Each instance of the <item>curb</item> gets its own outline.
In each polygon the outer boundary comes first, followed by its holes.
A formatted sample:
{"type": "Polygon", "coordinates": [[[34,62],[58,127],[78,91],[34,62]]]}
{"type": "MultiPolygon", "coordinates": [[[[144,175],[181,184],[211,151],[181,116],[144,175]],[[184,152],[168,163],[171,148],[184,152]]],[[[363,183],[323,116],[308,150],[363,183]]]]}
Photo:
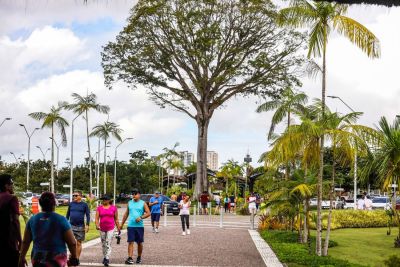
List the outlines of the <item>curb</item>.
{"type": "Polygon", "coordinates": [[[279,260],[276,255],[270,247],[263,238],[262,238],[257,230],[248,230],[251,237],[266,266],[269,267],[283,267],[282,263],[279,260]]]}

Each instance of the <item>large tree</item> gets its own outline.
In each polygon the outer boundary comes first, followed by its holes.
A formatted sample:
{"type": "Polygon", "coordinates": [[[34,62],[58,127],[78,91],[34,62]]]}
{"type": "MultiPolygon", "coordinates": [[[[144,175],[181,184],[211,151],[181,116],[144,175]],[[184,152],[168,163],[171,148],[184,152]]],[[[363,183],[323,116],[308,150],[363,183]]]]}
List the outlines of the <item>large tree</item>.
{"type": "Polygon", "coordinates": [[[126,27],[118,35],[115,41],[106,45],[102,54],[102,65],[104,69],[105,83],[110,89],[116,80],[122,80],[132,87],[141,85],[146,88],[152,100],[162,107],[168,106],[185,113],[197,122],[198,132],[196,190],[195,198],[200,192],[208,190],[207,167],[206,160],[208,127],[215,110],[234,96],[256,94],[266,96],[273,94],[297,81],[293,74],[301,61],[296,52],[302,45],[303,38],[299,33],[278,27],[276,23],[276,7],[268,0],[252,0],[246,1],[234,0],[139,0],[137,5],[133,8],[126,27]]]}
{"type": "MultiPolygon", "coordinates": [[[[351,42],[357,46],[371,58],[377,58],[380,54],[380,48],[379,41],[375,35],[358,21],[346,16],[348,6],[335,3],[322,2],[303,0],[292,0],[290,6],[280,11],[279,22],[283,25],[288,25],[292,27],[309,27],[308,48],[308,57],[322,57],[322,84],[321,84],[322,117],[324,117],[325,111],[325,102],[327,78],[327,65],[326,58],[328,41],[331,33],[335,31],[345,37],[351,42]]],[[[317,195],[318,202],[317,209],[317,232],[316,251],[318,255],[322,255],[322,213],[321,209],[322,199],[322,181],[324,162],[324,134],[320,138],[320,147],[318,184],[317,195]]]]}

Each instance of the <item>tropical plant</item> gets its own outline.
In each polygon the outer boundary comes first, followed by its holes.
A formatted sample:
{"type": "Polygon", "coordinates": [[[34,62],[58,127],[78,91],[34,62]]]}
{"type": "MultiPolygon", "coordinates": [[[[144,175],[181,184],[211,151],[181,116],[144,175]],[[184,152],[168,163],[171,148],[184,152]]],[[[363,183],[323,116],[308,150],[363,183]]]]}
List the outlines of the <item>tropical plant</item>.
{"type": "Polygon", "coordinates": [[[230,193],[228,192],[229,184],[230,182],[234,182],[235,187],[234,188],[234,194],[236,198],[237,196],[237,178],[243,175],[243,168],[242,166],[238,164],[238,162],[232,159],[224,163],[220,170],[216,175],[217,177],[221,177],[225,179],[225,188],[226,186],[225,192],[226,194],[230,193]]]}
{"type": "Polygon", "coordinates": [[[106,190],[107,184],[107,168],[106,170],[107,164],[107,141],[112,137],[116,138],[121,143],[122,139],[120,135],[122,133],[122,129],[120,129],[118,125],[113,122],[111,122],[107,121],[102,124],[99,124],[93,127],[92,134],[91,132],[90,136],[95,136],[100,138],[104,140],[104,169],[103,190],[103,194],[106,194],[107,188],[106,190]]]}
{"type": "Polygon", "coordinates": [[[170,185],[170,172],[173,167],[172,166],[174,161],[179,158],[180,155],[179,154],[176,150],[176,149],[179,145],[179,142],[176,142],[172,148],[166,148],[168,147],[163,148],[164,153],[161,155],[160,155],[164,160],[163,164],[167,170],[167,191],[170,185]]]}
{"type": "Polygon", "coordinates": [[[54,149],[55,127],[57,127],[60,131],[61,138],[63,147],[67,145],[67,139],[65,129],[69,124],[66,119],[62,117],[61,112],[65,107],[69,103],[63,102],[59,102],[57,106],[51,106],[49,113],[41,112],[34,112],[29,114],[29,116],[38,121],[43,121],[42,128],[51,128],[51,178],[50,182],[51,186],[51,192],[55,193],[54,178],[54,149]]]}
{"type": "MultiPolygon", "coordinates": [[[[380,56],[380,52],[379,41],[375,35],[360,23],[349,17],[345,16],[347,12],[348,6],[340,4],[321,1],[293,0],[290,7],[285,8],[280,11],[278,20],[281,25],[287,25],[293,27],[310,27],[310,31],[308,41],[308,56],[322,57],[322,118],[325,114],[326,78],[326,63],[327,45],[330,33],[334,30],[343,35],[364,52],[371,58],[376,58],[380,56]]],[[[322,184],[324,160],[323,161],[324,147],[324,136],[320,136],[319,177],[319,183],[317,194],[318,203],[317,210],[318,223],[317,224],[317,234],[316,251],[318,255],[322,255],[322,216],[321,212],[322,194],[322,184]]]]}
{"type": "Polygon", "coordinates": [[[84,114],[84,118],[86,123],[86,135],[89,160],[88,158],[89,166],[89,174],[90,188],[90,192],[92,192],[93,183],[92,176],[92,160],[90,143],[89,136],[89,111],[93,110],[107,115],[110,110],[109,106],[97,104],[97,96],[93,93],[87,94],[86,96],[82,96],[74,92],[72,95],[74,102],[66,106],[67,110],[71,110],[78,116],[84,114]]]}
{"type": "Polygon", "coordinates": [[[102,58],[106,85],[110,87],[119,79],[134,87],[140,84],[146,87],[152,100],[163,108],[167,106],[184,113],[195,121],[198,131],[196,197],[202,192],[209,189],[207,170],[207,144],[209,125],[214,112],[233,97],[252,94],[259,95],[272,95],[278,93],[280,89],[298,83],[295,71],[301,63],[300,55],[296,51],[302,46],[303,38],[298,32],[278,27],[276,23],[276,7],[269,1],[253,1],[231,0],[218,1],[200,0],[152,1],[140,0],[133,9],[127,25],[118,35],[115,40],[104,47],[102,58]]]}

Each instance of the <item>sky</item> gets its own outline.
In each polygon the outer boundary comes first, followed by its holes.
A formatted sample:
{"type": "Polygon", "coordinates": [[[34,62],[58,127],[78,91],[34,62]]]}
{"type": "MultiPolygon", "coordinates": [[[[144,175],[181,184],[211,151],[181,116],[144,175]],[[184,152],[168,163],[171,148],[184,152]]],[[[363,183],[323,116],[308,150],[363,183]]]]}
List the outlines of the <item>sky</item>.
{"type": "MultiPolygon", "coordinates": [[[[135,138],[119,147],[117,156],[121,160],[127,160],[130,152],[146,149],[150,155],[159,155],[164,147],[172,147],[176,142],[180,143],[178,150],[196,153],[197,143],[197,128],[194,121],[185,115],[168,108],[162,109],[149,100],[143,87],[134,90],[128,89],[126,85],[119,83],[111,91],[104,87],[100,54],[103,46],[112,41],[125,24],[131,7],[135,4],[135,0],[89,1],[86,6],[79,0],[0,0],[0,124],[4,117],[11,117],[12,121],[6,121],[0,129],[0,154],[3,160],[10,162],[15,161],[10,151],[19,157],[23,154],[26,160],[28,141],[26,134],[20,123],[25,124],[29,132],[41,124],[27,116],[30,112],[47,111],[60,100],[71,101],[73,92],[83,95],[92,92],[98,96],[99,103],[109,105],[111,109],[109,116],[93,113],[89,114],[90,127],[108,120],[116,122],[124,131],[122,136],[135,138]]],[[[327,58],[328,66],[327,95],[338,95],[355,110],[365,112],[358,122],[374,127],[382,115],[392,119],[399,113],[400,85],[399,81],[400,67],[400,8],[356,5],[350,8],[348,15],[368,27],[380,39],[382,55],[380,59],[370,59],[343,37],[334,33],[329,41],[327,58]]],[[[262,100],[256,97],[244,98],[239,97],[231,100],[214,114],[209,129],[208,150],[218,151],[220,164],[230,159],[242,162],[248,150],[256,165],[260,155],[268,149],[267,133],[273,112],[259,114],[254,111],[262,100]]],[[[87,154],[84,119],[77,119],[75,124],[74,157],[76,163],[81,163],[87,154]]],[[[32,136],[31,159],[43,158],[37,146],[45,150],[51,146],[50,129],[44,128],[32,136]]],[[[320,80],[302,77],[303,87],[299,89],[307,93],[311,99],[320,96],[320,80]]],[[[333,110],[345,113],[349,109],[337,100],[328,99],[327,104],[333,110]]],[[[66,166],[65,162],[70,156],[70,142],[66,147],[60,147],[60,166],[66,166]]],[[[118,141],[112,139],[109,154],[112,158],[118,141]]],[[[92,150],[97,150],[97,139],[91,139],[92,150]]],[[[64,112],[63,116],[70,120],[74,117],[70,112],[64,112]]],[[[67,128],[67,136],[70,140],[71,129],[67,128]]],[[[276,129],[278,133],[284,128],[283,124],[276,129]]],[[[56,132],[56,141],[60,142],[59,132],[56,132]]],[[[50,152],[45,157],[50,159],[50,152]]]]}

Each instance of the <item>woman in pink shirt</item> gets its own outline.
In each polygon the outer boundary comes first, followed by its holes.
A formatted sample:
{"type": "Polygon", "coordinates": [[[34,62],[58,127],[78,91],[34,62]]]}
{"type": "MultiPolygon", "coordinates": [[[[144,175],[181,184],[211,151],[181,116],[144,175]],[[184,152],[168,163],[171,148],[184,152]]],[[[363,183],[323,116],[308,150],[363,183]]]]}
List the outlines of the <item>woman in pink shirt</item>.
{"type": "Polygon", "coordinates": [[[102,204],[97,208],[96,215],[95,219],[96,229],[100,230],[100,234],[101,238],[103,253],[103,262],[104,266],[109,266],[109,259],[111,252],[111,245],[115,227],[119,228],[118,214],[118,210],[115,206],[111,204],[112,202],[110,195],[104,195],[99,199],[102,200],[102,204]]]}

